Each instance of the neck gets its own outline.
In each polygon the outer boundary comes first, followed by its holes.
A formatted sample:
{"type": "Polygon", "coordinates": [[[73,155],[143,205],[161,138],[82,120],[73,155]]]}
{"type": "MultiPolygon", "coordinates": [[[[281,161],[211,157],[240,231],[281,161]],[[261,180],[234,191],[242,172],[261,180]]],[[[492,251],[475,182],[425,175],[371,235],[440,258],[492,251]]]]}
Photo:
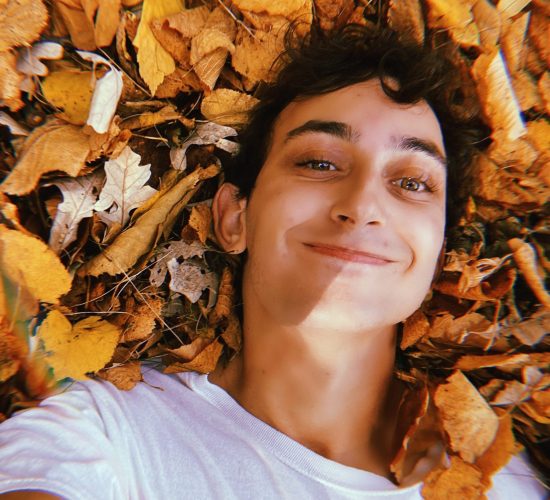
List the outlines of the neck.
{"type": "Polygon", "coordinates": [[[393,377],[396,327],[354,333],[331,330],[307,330],[298,326],[281,326],[265,310],[263,314],[247,314],[244,321],[244,350],[224,368],[220,368],[210,375],[210,380],[230,393],[247,411],[320,455],[343,464],[367,470],[388,477],[397,409],[400,393],[393,377]]]}

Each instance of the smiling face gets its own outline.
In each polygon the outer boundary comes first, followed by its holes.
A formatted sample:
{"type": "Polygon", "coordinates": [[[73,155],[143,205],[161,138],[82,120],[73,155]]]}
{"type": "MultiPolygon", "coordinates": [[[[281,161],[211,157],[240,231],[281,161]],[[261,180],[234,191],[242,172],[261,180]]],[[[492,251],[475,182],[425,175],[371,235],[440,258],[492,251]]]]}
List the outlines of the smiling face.
{"type": "Polygon", "coordinates": [[[444,237],[446,176],[443,141],[437,118],[425,102],[407,106],[394,103],[384,94],[377,81],[372,80],[349,86],[337,91],[292,103],[283,110],[275,124],[270,150],[242,215],[243,224],[237,236],[249,251],[243,282],[244,310],[252,301],[283,325],[357,332],[392,326],[405,319],[416,310],[429,290],[444,237]]]}

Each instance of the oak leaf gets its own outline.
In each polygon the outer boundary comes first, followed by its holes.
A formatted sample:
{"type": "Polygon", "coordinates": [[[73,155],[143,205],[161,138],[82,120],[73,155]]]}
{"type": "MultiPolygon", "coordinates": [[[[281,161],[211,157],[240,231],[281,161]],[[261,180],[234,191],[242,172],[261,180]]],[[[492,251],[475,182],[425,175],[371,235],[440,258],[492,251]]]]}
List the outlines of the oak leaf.
{"type": "Polygon", "coordinates": [[[94,205],[94,210],[98,212],[99,219],[106,224],[108,229],[105,239],[108,240],[112,238],[113,233],[117,233],[126,226],[130,218],[130,211],[136,208],[156,193],[157,191],[151,187],[145,185],[151,175],[150,164],[144,165],[139,165],[141,157],[135,153],[127,146],[116,159],[110,160],[105,163],[106,182],[102,189],[98,200],[94,205]]]}
{"type": "Polygon", "coordinates": [[[166,17],[179,12],[183,10],[183,5],[181,0],[144,0],[141,17],[136,36],[133,42],[138,51],[137,56],[139,71],[141,76],[150,89],[153,95],[166,76],[173,72],[176,68],[174,60],[170,54],[165,50],[155,37],[149,23],[155,19],[166,17]]]}
{"type": "Polygon", "coordinates": [[[57,121],[51,121],[35,130],[26,141],[17,163],[12,171],[0,186],[0,191],[15,195],[23,195],[32,191],[43,174],[53,171],[61,171],[75,178],[85,166],[86,158],[89,152],[89,145],[88,136],[78,127],[57,121]]]}
{"type": "Polygon", "coordinates": [[[192,303],[197,302],[206,288],[208,288],[213,291],[217,291],[218,281],[216,274],[203,268],[202,266],[188,263],[179,263],[176,259],[172,259],[167,262],[167,266],[170,276],[169,289],[183,295],[192,303]]]}
{"type": "Polygon", "coordinates": [[[443,427],[449,438],[451,448],[456,452],[466,461],[472,463],[485,452],[492,442],[498,429],[498,418],[482,396],[461,371],[457,370],[441,385],[436,390],[434,396],[435,403],[440,413],[443,427]]]}
{"type": "Polygon", "coordinates": [[[8,229],[0,224],[1,257],[2,267],[5,273],[11,281],[26,289],[38,301],[56,304],[61,296],[67,293],[71,286],[71,277],[55,253],[51,251],[45,243],[35,237],[24,234],[20,231],[8,229]],[[47,269],[47,279],[43,276],[47,269]]]}
{"type": "Polygon", "coordinates": [[[56,379],[60,380],[69,377],[75,379],[85,379],[87,373],[98,371],[108,363],[112,356],[119,339],[120,331],[116,326],[102,319],[98,316],[90,316],[72,325],[63,314],[56,310],[52,310],[38,328],[37,337],[43,342],[46,353],[45,359],[52,368],[56,379]]]}
{"type": "Polygon", "coordinates": [[[104,180],[104,176],[99,172],[86,176],[73,179],[65,179],[51,183],[60,189],[64,200],[58,204],[56,213],[51,230],[49,240],[49,246],[54,252],[58,254],[74,241],[77,236],[77,231],[80,221],[93,215],[93,207],[96,202],[100,188],[104,180]]]}
{"type": "Polygon", "coordinates": [[[48,73],[48,67],[40,61],[42,59],[55,60],[60,59],[63,55],[63,46],[58,43],[52,42],[39,42],[30,47],[20,48],[16,66],[18,72],[25,75],[25,77],[20,86],[21,91],[32,92],[35,90],[35,85],[32,77],[37,76],[46,76],[48,73]]]}
{"type": "Polygon", "coordinates": [[[151,267],[149,281],[153,286],[160,287],[165,280],[168,269],[167,262],[172,259],[186,260],[195,257],[202,257],[204,253],[205,249],[202,245],[197,242],[187,243],[183,241],[173,241],[163,245],[163,247],[156,256],[155,264],[151,267]]]}

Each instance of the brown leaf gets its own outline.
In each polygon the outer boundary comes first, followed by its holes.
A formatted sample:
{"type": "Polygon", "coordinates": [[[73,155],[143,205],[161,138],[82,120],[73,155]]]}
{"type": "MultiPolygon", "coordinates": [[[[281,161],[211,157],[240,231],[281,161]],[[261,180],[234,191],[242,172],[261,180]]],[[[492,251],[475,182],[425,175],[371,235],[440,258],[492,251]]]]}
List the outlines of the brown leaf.
{"type": "Polygon", "coordinates": [[[181,363],[177,362],[170,365],[164,369],[164,373],[178,373],[184,371],[195,371],[201,373],[209,373],[215,369],[219,358],[222,352],[223,347],[216,339],[207,346],[189,362],[181,363]]]}
{"type": "Polygon", "coordinates": [[[530,398],[531,389],[532,388],[516,380],[512,380],[504,383],[503,388],[496,393],[491,400],[491,404],[497,406],[507,406],[511,405],[516,406],[522,402],[530,398]]]}
{"type": "Polygon", "coordinates": [[[161,317],[161,311],[164,304],[163,300],[159,298],[147,298],[145,303],[137,305],[132,311],[128,311],[132,315],[128,321],[123,332],[122,341],[126,342],[141,341],[149,337],[153,331],[155,324],[161,317]]]}
{"type": "Polygon", "coordinates": [[[50,121],[33,132],[26,141],[16,166],[0,186],[0,190],[9,194],[20,195],[26,194],[33,190],[42,175],[47,172],[56,171],[62,171],[75,178],[85,166],[85,161],[89,151],[88,136],[84,134],[80,128],[72,125],[64,124],[58,121],[50,121]]]}
{"type": "Polygon", "coordinates": [[[94,30],[93,19],[87,16],[79,3],[71,5],[63,0],[55,0],[54,4],[54,8],[58,14],[58,18],[61,20],[71,36],[71,41],[76,48],[83,50],[96,50],[96,46],[94,30]]]}
{"type": "Polygon", "coordinates": [[[16,46],[27,46],[38,38],[42,30],[47,26],[48,16],[47,10],[42,0],[4,0],[0,5],[0,53],[16,46]]]}
{"type": "Polygon", "coordinates": [[[512,335],[525,345],[533,346],[539,343],[548,332],[550,332],[550,312],[543,310],[542,309],[539,314],[535,314],[530,318],[523,321],[510,323],[502,329],[502,335],[512,335]]]}
{"type": "Polygon", "coordinates": [[[138,361],[132,361],[123,365],[109,368],[99,371],[97,375],[101,378],[110,382],[118,388],[118,389],[128,391],[134,388],[137,384],[143,380],[141,373],[141,363],[138,361]]]}
{"type": "Polygon", "coordinates": [[[547,114],[550,114],[550,71],[545,71],[538,81],[538,90],[544,104],[545,110],[547,114]]]}
{"type": "MultiPolygon", "coordinates": [[[[521,66],[523,57],[522,56],[525,45],[525,40],[530,14],[526,13],[513,20],[509,19],[504,22],[502,32],[501,45],[505,60],[510,73],[514,74],[521,66]]],[[[500,11],[500,4],[498,7],[500,11]]]]}
{"type": "Polygon", "coordinates": [[[518,367],[530,362],[530,356],[527,354],[497,354],[493,355],[470,355],[462,356],[455,365],[453,368],[464,371],[476,370],[481,368],[494,367],[518,367]]]}
{"type": "MultiPolygon", "coordinates": [[[[152,20],[150,24],[151,30],[157,40],[161,45],[172,57],[182,69],[192,69],[189,61],[190,53],[190,39],[186,38],[178,31],[169,27],[168,20],[171,17],[152,20]]],[[[183,11],[182,13],[176,14],[177,16],[189,11],[183,11]]]]}
{"type": "Polygon", "coordinates": [[[530,121],[527,125],[528,132],[527,139],[540,153],[548,153],[550,150],[550,123],[544,119],[530,121]]]}
{"type": "Polygon", "coordinates": [[[320,25],[323,30],[330,30],[344,26],[355,8],[353,0],[314,0],[315,16],[320,25]]]}
{"type": "Polygon", "coordinates": [[[537,261],[536,252],[530,244],[518,238],[508,239],[508,245],[512,250],[514,258],[527,283],[537,298],[544,307],[550,308],[550,294],[546,291],[543,278],[539,273],[537,267],[537,261]]]}
{"type": "Polygon", "coordinates": [[[522,111],[526,111],[530,109],[543,110],[543,103],[539,94],[536,80],[528,73],[522,70],[518,70],[514,75],[512,81],[514,91],[522,111]]]}
{"type": "Polygon", "coordinates": [[[192,38],[198,34],[203,28],[210,13],[208,7],[202,6],[190,9],[187,9],[162,19],[167,22],[169,27],[179,32],[184,38],[192,38]]]}
{"type": "Polygon", "coordinates": [[[229,89],[221,88],[215,90],[208,95],[204,97],[201,103],[201,112],[205,118],[219,124],[238,128],[244,125],[247,121],[249,112],[259,100],[248,94],[229,89]]]}
{"type": "Polygon", "coordinates": [[[550,47],[548,43],[548,18],[543,9],[534,7],[531,11],[528,31],[530,40],[531,40],[536,48],[541,61],[546,64],[546,71],[548,68],[548,62],[550,59],[550,47]]]}
{"type": "Polygon", "coordinates": [[[425,314],[420,310],[418,310],[405,320],[402,338],[400,343],[400,347],[403,351],[416,343],[429,332],[430,324],[425,314]]]}
{"type": "Polygon", "coordinates": [[[434,400],[441,416],[443,427],[448,435],[451,447],[457,453],[466,461],[472,463],[485,452],[495,437],[498,427],[498,418],[488,404],[462,372],[457,370],[441,385],[435,391],[434,400]]]}
{"type": "Polygon", "coordinates": [[[217,166],[213,165],[205,169],[198,168],[189,175],[180,180],[174,187],[156,200],[153,206],[136,220],[133,226],[117,236],[111,245],[100,254],[90,260],[79,269],[79,273],[97,276],[103,273],[114,275],[128,271],[143,255],[148,253],[155,245],[162,233],[162,228],[171,224],[175,218],[183,209],[189,200],[189,194],[194,194],[191,190],[202,180],[215,176],[220,171],[217,166]]]}
{"type": "Polygon", "coordinates": [[[0,106],[7,106],[12,111],[17,111],[23,106],[23,102],[20,98],[20,86],[23,80],[23,75],[17,72],[16,67],[16,57],[14,53],[10,51],[0,51],[0,106]]]}
{"type": "Polygon", "coordinates": [[[419,0],[390,0],[388,11],[388,25],[398,33],[400,38],[411,40],[422,46],[424,41],[425,24],[422,10],[422,6],[419,0]]]}
{"type": "Polygon", "coordinates": [[[203,88],[208,91],[213,89],[224,66],[227,58],[228,50],[222,47],[220,47],[206,55],[194,64],[193,68],[202,85],[203,88]]]}
{"type": "Polygon", "coordinates": [[[265,13],[271,16],[282,16],[288,19],[293,19],[297,12],[307,8],[311,11],[312,4],[311,0],[287,0],[283,2],[273,2],[262,0],[234,0],[233,3],[240,11],[249,11],[260,14],[265,13]]]}
{"type": "Polygon", "coordinates": [[[229,267],[225,267],[222,273],[220,280],[217,297],[217,301],[215,306],[208,318],[210,326],[215,326],[225,319],[229,317],[232,311],[234,302],[235,294],[233,283],[233,275],[229,267]]]}
{"type": "Polygon", "coordinates": [[[422,497],[427,500],[440,500],[444,498],[446,500],[480,500],[485,498],[483,492],[485,488],[482,481],[482,472],[475,466],[466,462],[457,456],[450,456],[450,468],[441,467],[433,471],[426,477],[422,490],[422,497]]]}
{"type": "Polygon", "coordinates": [[[501,28],[501,22],[499,13],[496,7],[488,0],[476,0],[472,7],[472,11],[476,25],[478,26],[481,45],[482,45],[483,49],[490,52],[497,44],[500,36],[501,28]]]}
{"type": "Polygon", "coordinates": [[[155,112],[146,112],[142,113],[137,116],[132,116],[122,122],[122,128],[131,129],[149,128],[162,123],[179,119],[181,117],[181,113],[172,105],[167,105],[155,112]]]}
{"type": "Polygon", "coordinates": [[[174,72],[166,76],[161,84],[157,88],[155,96],[159,98],[169,98],[177,96],[178,93],[183,92],[190,92],[203,90],[199,79],[194,71],[180,68],[176,68],[174,72]]]}
{"type": "Polygon", "coordinates": [[[478,29],[474,21],[470,8],[471,2],[458,2],[450,3],[445,0],[427,0],[428,12],[428,23],[431,28],[442,28],[448,30],[451,37],[456,43],[466,46],[475,46],[479,45],[479,38],[478,29]]]}
{"type": "Polygon", "coordinates": [[[476,60],[472,67],[472,75],[478,86],[478,92],[484,115],[493,130],[498,130],[502,131],[507,141],[513,141],[524,135],[526,131],[521,117],[521,113],[510,82],[501,53],[496,50],[488,54],[481,54],[476,60]]]}
{"type": "Polygon", "coordinates": [[[212,217],[212,213],[210,207],[203,203],[193,206],[189,220],[189,226],[195,230],[198,236],[200,242],[204,244],[209,234],[212,217]]]}

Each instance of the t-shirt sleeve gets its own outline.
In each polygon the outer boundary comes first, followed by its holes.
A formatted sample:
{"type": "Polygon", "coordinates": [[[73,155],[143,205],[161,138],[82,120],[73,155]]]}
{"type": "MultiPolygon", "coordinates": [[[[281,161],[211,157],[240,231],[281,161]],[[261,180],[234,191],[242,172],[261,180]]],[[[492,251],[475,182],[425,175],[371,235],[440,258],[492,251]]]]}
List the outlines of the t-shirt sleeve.
{"type": "Polygon", "coordinates": [[[499,471],[493,478],[493,485],[487,494],[488,500],[515,500],[519,499],[540,500],[546,499],[548,492],[542,483],[530,467],[525,454],[522,453],[511,458],[508,464],[499,471]]]}
{"type": "Polygon", "coordinates": [[[107,433],[104,418],[94,399],[84,386],[77,384],[70,390],[44,400],[39,407],[20,412],[0,425],[0,493],[18,490],[40,490],[70,499],[104,499],[128,497],[121,479],[128,475],[122,469],[124,462],[117,454],[116,444],[107,433]]]}

